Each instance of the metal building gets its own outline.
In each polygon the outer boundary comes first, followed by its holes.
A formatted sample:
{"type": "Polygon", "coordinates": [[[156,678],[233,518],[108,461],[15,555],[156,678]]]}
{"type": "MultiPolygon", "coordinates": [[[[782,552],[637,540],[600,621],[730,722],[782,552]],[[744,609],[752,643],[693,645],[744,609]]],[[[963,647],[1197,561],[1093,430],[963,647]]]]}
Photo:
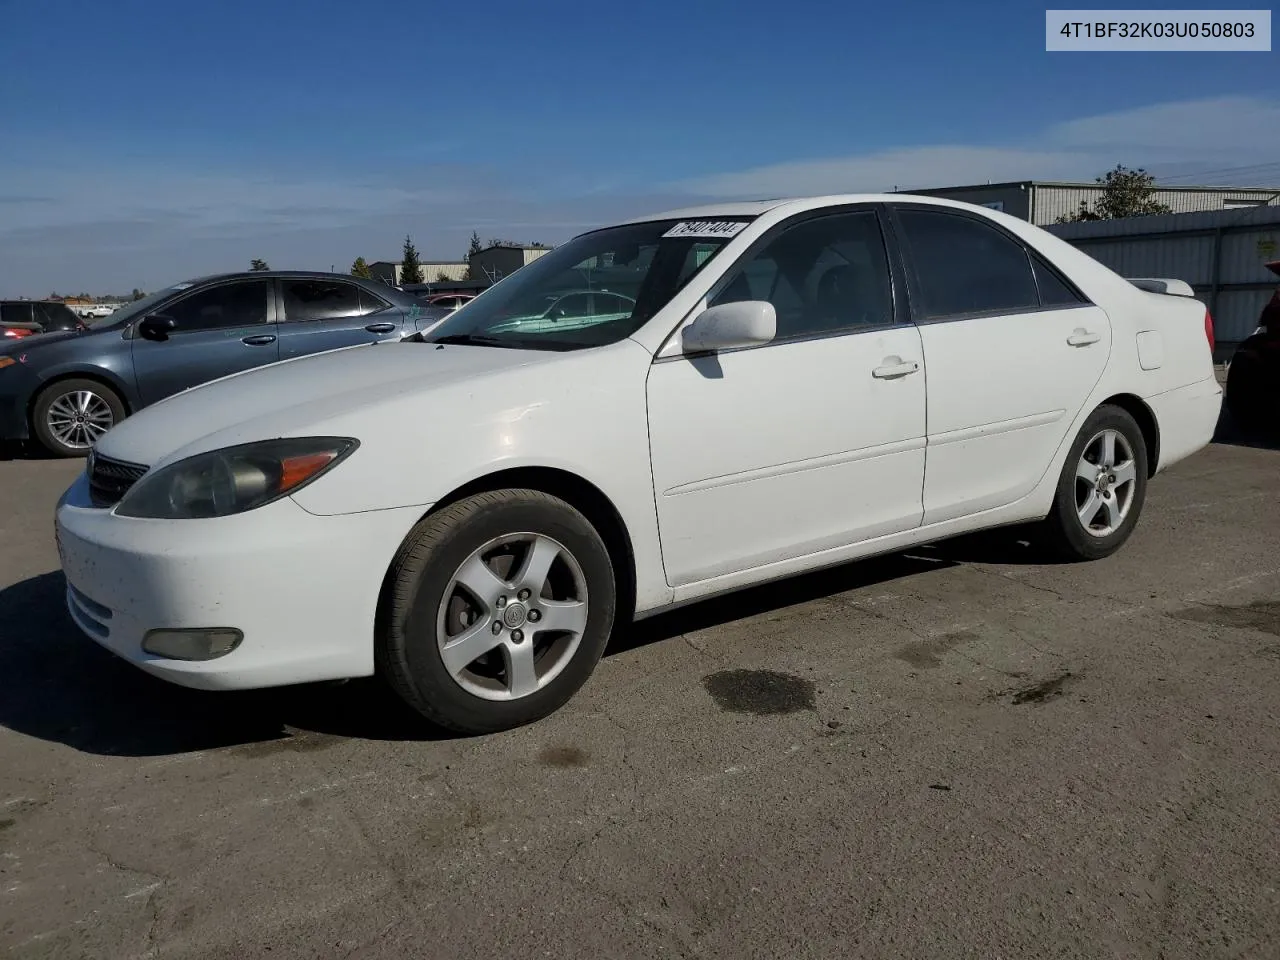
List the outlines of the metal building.
{"type": "Polygon", "coordinates": [[[470,260],[472,271],[477,278],[495,282],[550,251],[551,247],[534,244],[519,244],[500,242],[483,249],[471,255],[470,260]]]}
{"type": "MultiPolygon", "coordinates": [[[[468,264],[464,261],[420,261],[421,272],[425,282],[436,282],[443,276],[450,281],[461,281],[467,278],[468,264]]],[[[403,270],[403,262],[377,261],[368,265],[375,278],[394,286],[400,286],[403,270]]]]}
{"type": "Polygon", "coordinates": [[[1228,358],[1236,345],[1254,331],[1264,305],[1277,290],[1277,277],[1265,264],[1280,259],[1280,204],[1248,208],[1048,225],[1044,228],[1125,277],[1165,277],[1186,280],[1209,307],[1214,320],[1218,359],[1228,358]]]}
{"type": "MultiPolygon", "coordinates": [[[[1059,217],[1077,212],[1082,200],[1092,207],[1103,194],[1103,188],[1096,183],[1022,181],[1013,182],[903,191],[899,192],[950,199],[990,207],[1041,226],[1056,223],[1059,217]]],[[[1260,187],[1181,186],[1157,188],[1152,198],[1169,206],[1173,213],[1231,210],[1268,204],[1280,195],[1280,186],[1260,187]]]]}

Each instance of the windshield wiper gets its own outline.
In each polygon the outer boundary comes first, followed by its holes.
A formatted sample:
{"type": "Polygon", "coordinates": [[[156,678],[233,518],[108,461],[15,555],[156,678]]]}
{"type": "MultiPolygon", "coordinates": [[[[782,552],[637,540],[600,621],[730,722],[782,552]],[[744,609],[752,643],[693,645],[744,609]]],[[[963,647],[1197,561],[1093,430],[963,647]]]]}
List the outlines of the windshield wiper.
{"type": "Polygon", "coordinates": [[[452,334],[430,339],[423,338],[423,342],[429,343],[455,345],[468,345],[498,347],[510,346],[500,338],[473,334],[452,334]]]}

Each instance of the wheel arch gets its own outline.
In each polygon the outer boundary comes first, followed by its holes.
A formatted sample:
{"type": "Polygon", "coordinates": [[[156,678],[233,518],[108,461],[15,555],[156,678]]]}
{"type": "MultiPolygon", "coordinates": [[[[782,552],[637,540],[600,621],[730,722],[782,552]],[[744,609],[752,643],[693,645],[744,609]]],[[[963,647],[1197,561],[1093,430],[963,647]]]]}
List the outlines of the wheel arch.
{"type": "MultiPolygon", "coordinates": [[[[636,569],[631,537],[621,514],[611,499],[596,485],[575,473],[559,468],[535,466],[521,466],[497,471],[472,480],[458,487],[433,504],[421,519],[426,519],[455,503],[473,495],[505,489],[532,489],[560,498],[584,514],[604,541],[617,576],[617,623],[629,622],[634,613],[636,598],[636,569]]],[[[383,600],[390,583],[391,564],[388,568],[383,588],[383,600]]]]}
{"type": "Polygon", "coordinates": [[[95,382],[110,389],[120,400],[125,409],[125,415],[129,416],[136,412],[128,391],[122,383],[110,374],[96,368],[89,370],[62,370],[46,379],[33,389],[27,401],[26,417],[29,426],[34,427],[34,411],[40,397],[51,387],[68,380],[85,380],[95,382]]]}
{"type": "Polygon", "coordinates": [[[1158,422],[1150,407],[1138,396],[1126,393],[1120,393],[1107,398],[1099,406],[1115,406],[1124,410],[1132,416],[1139,426],[1147,449],[1148,459],[1147,471],[1149,478],[1155,475],[1159,466],[1160,448],[1160,435],[1158,422]]]}

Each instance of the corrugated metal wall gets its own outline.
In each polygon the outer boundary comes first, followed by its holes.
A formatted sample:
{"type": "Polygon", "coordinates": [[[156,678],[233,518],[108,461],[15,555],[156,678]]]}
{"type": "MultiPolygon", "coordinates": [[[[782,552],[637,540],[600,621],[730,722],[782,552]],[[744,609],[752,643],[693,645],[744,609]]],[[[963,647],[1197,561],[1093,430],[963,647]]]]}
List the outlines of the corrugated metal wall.
{"type": "MultiPolygon", "coordinates": [[[[1243,204],[1266,201],[1274,197],[1275,191],[1228,190],[1210,190],[1197,188],[1185,190],[1155,190],[1154,199],[1169,206],[1174,214],[1205,211],[1220,211],[1234,203],[1243,204]]],[[[1076,213],[1083,199],[1092,207],[1103,195],[1103,189],[1086,186],[1058,185],[1038,185],[1034,185],[1033,218],[1037,225],[1054,224],[1060,216],[1076,213]]]]}
{"type": "Polygon", "coordinates": [[[1280,283],[1264,264],[1280,258],[1280,205],[1067,224],[1045,225],[1045,229],[1067,241],[1125,277],[1166,277],[1186,280],[1212,309],[1220,359],[1229,355],[1234,346],[1254,331],[1262,309],[1280,283]]]}

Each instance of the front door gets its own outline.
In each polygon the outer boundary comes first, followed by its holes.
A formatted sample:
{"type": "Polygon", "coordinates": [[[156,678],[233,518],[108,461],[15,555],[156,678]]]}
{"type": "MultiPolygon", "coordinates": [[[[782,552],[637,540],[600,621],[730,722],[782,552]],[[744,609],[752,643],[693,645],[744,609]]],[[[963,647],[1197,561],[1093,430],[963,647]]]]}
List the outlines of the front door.
{"type": "Polygon", "coordinates": [[[928,371],[928,443],[924,524],[936,523],[1008,505],[1031,493],[1105,370],[1113,332],[1105,311],[1089,303],[1035,251],[982,217],[957,211],[903,207],[893,212],[912,288],[912,309],[920,329],[928,371]]]}
{"type": "Polygon", "coordinates": [[[237,280],[201,288],[156,310],[156,314],[172,318],[176,326],[164,342],[144,338],[133,328],[132,355],[138,391],[146,405],[196,385],[279,360],[276,324],[269,319],[272,280],[237,280]]]}
{"type": "Polygon", "coordinates": [[[397,311],[386,309],[389,305],[358,285],[345,281],[326,278],[281,278],[280,283],[282,315],[279,327],[281,360],[400,336],[402,317],[397,311]]]}
{"type": "Polygon", "coordinates": [[[665,356],[654,362],[647,384],[652,462],[663,556],[669,583],[678,587],[915,528],[921,523],[925,432],[925,375],[919,331],[909,322],[895,322],[894,291],[879,216],[873,208],[856,208],[848,212],[805,217],[762,239],[711,293],[710,305],[741,300],[772,302],[777,315],[777,336],[770,344],[703,357],[665,356]]]}

